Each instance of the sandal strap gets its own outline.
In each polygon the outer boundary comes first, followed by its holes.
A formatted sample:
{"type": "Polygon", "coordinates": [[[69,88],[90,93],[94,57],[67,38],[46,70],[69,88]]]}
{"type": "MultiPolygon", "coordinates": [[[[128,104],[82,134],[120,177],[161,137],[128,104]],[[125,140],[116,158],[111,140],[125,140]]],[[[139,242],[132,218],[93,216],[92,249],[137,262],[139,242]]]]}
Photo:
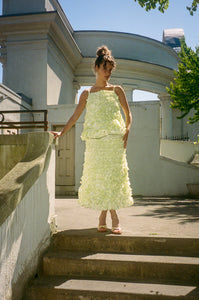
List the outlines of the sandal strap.
{"type": "Polygon", "coordinates": [[[102,228],[107,229],[107,225],[99,225],[98,227],[99,229],[102,228]]]}
{"type": "Polygon", "coordinates": [[[118,227],[112,227],[112,231],[111,229],[112,233],[122,233],[122,230],[120,226],[116,226],[118,227]]]}
{"type": "Polygon", "coordinates": [[[119,226],[115,227],[112,227],[112,230],[121,230],[121,227],[119,226]]]}

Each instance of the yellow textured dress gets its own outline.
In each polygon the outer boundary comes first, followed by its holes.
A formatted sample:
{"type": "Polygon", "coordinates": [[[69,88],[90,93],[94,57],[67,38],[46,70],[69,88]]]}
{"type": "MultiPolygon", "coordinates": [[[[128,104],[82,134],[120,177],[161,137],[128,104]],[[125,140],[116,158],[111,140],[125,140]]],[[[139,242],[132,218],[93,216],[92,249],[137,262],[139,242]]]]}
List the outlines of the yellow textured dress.
{"type": "Polygon", "coordinates": [[[83,175],[82,175],[80,188],[78,193],[79,197],[78,203],[82,206],[98,210],[106,210],[117,209],[133,205],[132,190],[130,186],[126,156],[126,150],[124,148],[122,139],[126,129],[125,124],[120,109],[120,103],[117,95],[114,90],[102,90],[93,93],[89,93],[87,100],[84,128],[81,136],[82,140],[86,140],[86,147],[84,157],[83,175]]]}

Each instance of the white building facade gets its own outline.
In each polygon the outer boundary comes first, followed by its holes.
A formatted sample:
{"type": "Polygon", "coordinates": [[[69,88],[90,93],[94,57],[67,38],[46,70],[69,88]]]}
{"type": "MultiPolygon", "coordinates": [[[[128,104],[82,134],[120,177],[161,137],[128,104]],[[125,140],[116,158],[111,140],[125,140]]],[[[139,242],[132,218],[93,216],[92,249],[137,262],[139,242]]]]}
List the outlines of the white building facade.
{"type": "MultiPolygon", "coordinates": [[[[177,68],[179,61],[178,55],[172,48],[161,42],[145,37],[133,34],[102,31],[74,31],[58,2],[54,0],[19,1],[9,0],[3,0],[3,14],[0,18],[0,32],[1,54],[0,59],[3,65],[3,84],[14,92],[24,94],[32,100],[32,109],[48,109],[49,129],[61,130],[75,109],[78,89],[82,86],[89,86],[93,84],[95,79],[92,67],[97,47],[105,44],[111,49],[117,63],[117,69],[112,76],[111,83],[124,86],[133,117],[132,129],[129,138],[127,152],[130,178],[134,195],[184,195],[190,193],[186,184],[197,184],[199,180],[199,172],[198,167],[188,164],[198,149],[198,145],[193,144],[186,161],[169,156],[166,150],[161,155],[161,139],[170,139],[176,136],[188,136],[191,141],[196,141],[199,125],[187,125],[186,120],[180,120],[176,119],[177,112],[170,109],[170,98],[165,89],[173,78],[173,70],[177,68]],[[133,93],[135,89],[147,91],[158,94],[160,101],[133,102],[133,93]]],[[[76,124],[66,136],[61,139],[56,154],[56,193],[64,195],[78,192],[82,170],[84,155],[84,144],[80,138],[81,132],[83,127],[84,115],[82,115],[76,124]]],[[[176,151],[175,142],[172,149],[176,151]]]]}

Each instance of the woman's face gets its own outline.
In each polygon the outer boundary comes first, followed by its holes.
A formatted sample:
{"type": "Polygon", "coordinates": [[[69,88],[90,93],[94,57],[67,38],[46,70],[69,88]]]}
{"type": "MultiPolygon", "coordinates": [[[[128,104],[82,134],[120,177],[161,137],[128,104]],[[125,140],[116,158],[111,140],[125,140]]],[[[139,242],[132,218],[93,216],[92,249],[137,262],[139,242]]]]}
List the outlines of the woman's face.
{"type": "Polygon", "coordinates": [[[102,65],[101,63],[100,67],[96,66],[96,73],[97,77],[103,80],[108,81],[109,81],[109,80],[111,76],[113,67],[112,66],[110,63],[107,63],[104,69],[103,63],[102,65]]]}

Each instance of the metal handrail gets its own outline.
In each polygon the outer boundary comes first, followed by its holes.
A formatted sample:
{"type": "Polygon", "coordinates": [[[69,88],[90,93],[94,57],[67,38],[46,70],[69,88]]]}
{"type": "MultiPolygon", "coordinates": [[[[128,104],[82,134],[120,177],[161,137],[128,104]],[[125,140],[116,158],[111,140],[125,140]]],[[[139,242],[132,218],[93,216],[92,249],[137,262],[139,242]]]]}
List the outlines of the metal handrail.
{"type": "Polygon", "coordinates": [[[0,121],[0,129],[21,129],[40,128],[44,128],[44,132],[48,130],[48,122],[47,117],[48,111],[46,110],[20,110],[22,111],[16,110],[18,111],[14,110],[12,111],[10,110],[6,111],[0,111],[0,115],[2,119],[0,121]],[[25,113],[42,113],[44,114],[43,121],[18,121],[11,121],[9,122],[5,121],[4,122],[5,118],[4,114],[18,114],[25,113]]]}

